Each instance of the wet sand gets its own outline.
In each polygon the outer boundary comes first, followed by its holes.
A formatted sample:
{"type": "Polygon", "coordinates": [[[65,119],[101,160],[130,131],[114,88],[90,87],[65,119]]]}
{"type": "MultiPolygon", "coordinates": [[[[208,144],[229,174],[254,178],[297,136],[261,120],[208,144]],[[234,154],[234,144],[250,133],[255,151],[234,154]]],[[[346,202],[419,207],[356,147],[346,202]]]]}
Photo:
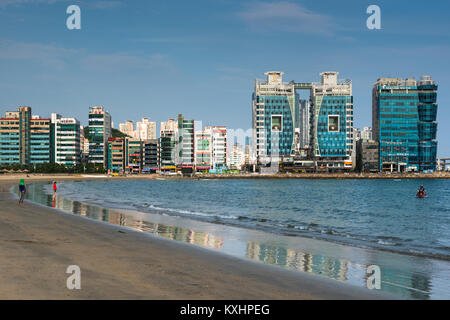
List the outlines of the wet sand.
{"type": "MultiPolygon", "coordinates": [[[[192,245],[173,241],[68,214],[62,214],[56,210],[27,202],[19,208],[14,195],[9,192],[10,181],[0,181],[0,254],[3,258],[0,267],[0,299],[384,299],[392,297],[383,293],[369,290],[308,274],[296,272],[241,259],[192,245]],[[66,270],[69,265],[78,265],[81,269],[81,290],[68,290],[66,286],[67,277],[66,270]]],[[[52,180],[62,178],[46,176],[38,180],[52,180]]]]}

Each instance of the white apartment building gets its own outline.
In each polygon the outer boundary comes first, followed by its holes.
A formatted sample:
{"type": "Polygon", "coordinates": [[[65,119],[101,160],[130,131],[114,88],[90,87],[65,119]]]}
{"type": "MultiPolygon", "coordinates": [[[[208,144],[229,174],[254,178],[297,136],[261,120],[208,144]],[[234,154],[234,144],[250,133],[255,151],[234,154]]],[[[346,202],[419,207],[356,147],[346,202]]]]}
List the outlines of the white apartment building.
{"type": "Polygon", "coordinates": [[[119,131],[120,131],[125,134],[129,136],[134,138],[135,133],[134,130],[134,125],[133,121],[127,119],[125,123],[120,123],[119,126],[119,131]]]}
{"type": "Polygon", "coordinates": [[[361,139],[368,140],[372,140],[372,128],[370,127],[364,127],[360,134],[361,134],[361,139]]]}
{"type": "Polygon", "coordinates": [[[241,170],[242,167],[245,163],[245,155],[242,146],[238,144],[234,144],[232,148],[232,151],[229,157],[229,168],[232,169],[236,169],[241,170]]]}
{"type": "Polygon", "coordinates": [[[213,159],[212,164],[214,169],[226,168],[227,164],[227,128],[223,126],[216,126],[212,128],[213,136],[213,146],[212,150],[213,154],[213,159]]]}
{"type": "Polygon", "coordinates": [[[136,124],[136,132],[135,136],[140,139],[143,140],[149,140],[156,139],[156,122],[149,121],[149,118],[142,118],[142,120],[136,124]]]}
{"type": "Polygon", "coordinates": [[[198,171],[208,170],[212,168],[212,159],[213,161],[212,152],[212,126],[206,126],[204,130],[199,130],[195,132],[195,164],[198,171]]]}
{"type": "Polygon", "coordinates": [[[68,166],[72,166],[80,164],[81,160],[81,152],[80,145],[81,147],[80,134],[80,122],[74,118],[64,118],[60,115],[52,112],[51,117],[52,129],[53,151],[52,149],[54,162],[68,166]]]}

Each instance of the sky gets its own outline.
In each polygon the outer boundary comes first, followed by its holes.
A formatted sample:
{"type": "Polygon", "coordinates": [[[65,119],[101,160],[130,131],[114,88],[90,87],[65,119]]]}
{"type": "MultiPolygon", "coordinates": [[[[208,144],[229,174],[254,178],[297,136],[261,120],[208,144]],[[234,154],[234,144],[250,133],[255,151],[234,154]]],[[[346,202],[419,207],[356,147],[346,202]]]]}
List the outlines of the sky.
{"type": "MultiPolygon", "coordinates": [[[[255,78],[264,78],[264,72],[275,70],[285,72],[284,81],[318,82],[320,71],[339,71],[341,79],[352,79],[356,127],[371,126],[371,97],[373,85],[379,77],[413,77],[417,79],[422,75],[431,75],[438,85],[438,157],[450,157],[450,128],[446,120],[450,119],[450,40],[450,2],[445,0],[421,1],[402,0],[376,1],[347,0],[343,1],[314,0],[288,1],[201,0],[189,1],[117,0],[0,0],[0,113],[16,109],[20,105],[32,106],[33,114],[49,117],[52,112],[79,119],[86,126],[89,106],[102,105],[111,113],[115,127],[126,120],[139,121],[143,116],[159,123],[182,113],[186,118],[201,120],[204,125],[224,125],[230,128],[248,130],[251,126],[251,99],[255,78]],[[81,30],[69,30],[66,26],[67,6],[77,4],[81,10],[81,30]],[[366,25],[368,5],[377,4],[381,10],[381,30],[369,30],[366,25]]],[[[309,92],[301,92],[301,98],[308,98],[309,92]]]]}

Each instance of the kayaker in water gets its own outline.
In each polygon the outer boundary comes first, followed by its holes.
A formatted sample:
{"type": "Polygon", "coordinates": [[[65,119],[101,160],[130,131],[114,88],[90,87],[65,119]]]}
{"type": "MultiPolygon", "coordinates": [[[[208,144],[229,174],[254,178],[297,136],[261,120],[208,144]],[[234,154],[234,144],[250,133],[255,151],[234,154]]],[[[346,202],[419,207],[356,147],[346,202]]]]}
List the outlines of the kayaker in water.
{"type": "Polygon", "coordinates": [[[419,188],[418,192],[417,193],[417,197],[424,197],[426,196],[426,192],[422,184],[419,188]]]}

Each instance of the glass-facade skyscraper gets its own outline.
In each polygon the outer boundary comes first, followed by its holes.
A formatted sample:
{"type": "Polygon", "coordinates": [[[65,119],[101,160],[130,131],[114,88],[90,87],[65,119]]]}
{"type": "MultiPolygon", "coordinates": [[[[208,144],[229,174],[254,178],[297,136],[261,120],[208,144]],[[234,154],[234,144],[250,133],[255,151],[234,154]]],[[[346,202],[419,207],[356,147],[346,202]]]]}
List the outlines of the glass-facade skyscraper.
{"type": "Polygon", "coordinates": [[[108,138],[111,137],[111,117],[109,113],[101,106],[90,107],[89,114],[89,162],[96,164],[101,164],[105,167],[107,166],[108,156],[107,158],[108,147],[107,149],[108,138]]]}
{"type": "Polygon", "coordinates": [[[373,137],[380,145],[380,170],[387,171],[416,171],[435,170],[437,146],[436,136],[437,128],[436,118],[437,110],[437,87],[431,77],[427,76],[418,81],[408,78],[404,80],[400,78],[380,78],[375,84],[373,90],[373,105],[372,109],[373,137]]]}
{"type": "Polygon", "coordinates": [[[419,122],[419,170],[421,171],[436,170],[437,162],[437,107],[437,86],[430,76],[422,76],[418,83],[419,105],[418,104],[419,122]]]}
{"type": "Polygon", "coordinates": [[[354,167],[353,154],[355,152],[353,140],[353,107],[352,82],[349,80],[338,81],[338,72],[324,72],[320,74],[322,78],[321,82],[317,84],[313,84],[311,89],[310,134],[310,142],[312,159],[316,162],[316,167],[323,170],[334,171],[350,170],[354,167]]]}
{"type": "Polygon", "coordinates": [[[184,167],[194,168],[195,156],[194,148],[195,142],[194,133],[195,129],[194,120],[190,119],[185,119],[182,114],[178,114],[177,129],[177,165],[184,167]]]}
{"type": "Polygon", "coordinates": [[[253,143],[256,160],[262,164],[267,164],[273,162],[277,162],[292,156],[295,151],[294,143],[295,113],[298,109],[299,97],[295,90],[294,82],[286,83],[282,81],[283,72],[274,71],[272,72],[266,72],[267,80],[255,80],[255,90],[252,97],[253,125],[253,143]]]}

